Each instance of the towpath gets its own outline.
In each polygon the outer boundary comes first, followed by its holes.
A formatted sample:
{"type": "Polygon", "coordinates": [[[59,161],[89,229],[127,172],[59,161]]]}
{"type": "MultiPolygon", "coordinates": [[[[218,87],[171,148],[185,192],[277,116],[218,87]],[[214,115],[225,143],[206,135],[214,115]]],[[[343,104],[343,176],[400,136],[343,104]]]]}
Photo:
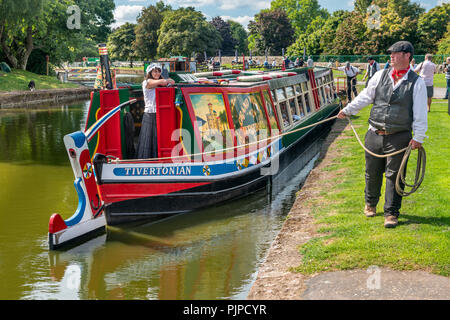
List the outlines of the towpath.
{"type": "Polygon", "coordinates": [[[302,259],[297,247],[315,237],[317,227],[311,214],[311,208],[303,205],[302,200],[313,197],[318,197],[321,191],[325,189],[330,180],[330,171],[322,170],[340,154],[335,142],[344,138],[341,134],[348,122],[337,120],[322,148],[321,154],[304,185],[297,195],[296,200],[280,232],[272,244],[265,261],[260,268],[256,279],[246,299],[253,300],[397,300],[423,300],[427,299],[444,300],[450,299],[450,278],[436,275],[421,271],[397,271],[384,268],[373,267],[366,270],[354,270],[323,273],[310,276],[290,271],[290,267],[295,268],[302,259]]]}

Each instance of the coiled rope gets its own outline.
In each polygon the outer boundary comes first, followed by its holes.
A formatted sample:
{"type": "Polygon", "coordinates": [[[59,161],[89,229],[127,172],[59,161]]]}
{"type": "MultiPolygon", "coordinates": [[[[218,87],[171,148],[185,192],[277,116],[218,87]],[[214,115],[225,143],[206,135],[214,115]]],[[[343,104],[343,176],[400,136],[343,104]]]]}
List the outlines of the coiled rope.
{"type": "Polygon", "coordinates": [[[401,196],[404,197],[408,196],[413,193],[418,189],[422,182],[424,178],[426,165],[426,153],[423,147],[417,148],[418,152],[415,177],[413,185],[406,182],[406,167],[409,157],[411,153],[412,149],[411,145],[408,146],[402,149],[389,154],[380,155],[372,152],[365,147],[361,141],[351,121],[350,117],[347,117],[350,125],[358,141],[363,149],[368,153],[373,156],[380,158],[384,158],[388,157],[393,156],[400,153],[405,152],[396,178],[395,188],[397,193],[401,196]],[[411,190],[407,192],[400,186],[400,181],[407,187],[411,187],[411,190]]]}

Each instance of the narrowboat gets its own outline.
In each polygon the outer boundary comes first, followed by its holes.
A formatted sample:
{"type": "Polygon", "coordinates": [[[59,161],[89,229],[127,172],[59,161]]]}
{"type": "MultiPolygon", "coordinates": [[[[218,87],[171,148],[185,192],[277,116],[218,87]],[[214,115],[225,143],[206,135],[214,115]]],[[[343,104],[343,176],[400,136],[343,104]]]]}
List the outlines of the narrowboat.
{"type": "Polygon", "coordinates": [[[156,88],[157,116],[157,138],[158,158],[136,159],[135,154],[144,108],[143,92],[141,85],[129,85],[117,88],[112,87],[108,70],[107,50],[103,47],[100,52],[105,88],[92,92],[85,130],[67,134],[64,141],[75,177],[74,185],[79,197],[78,208],[71,218],[65,220],[58,214],[52,214],[49,224],[49,248],[56,249],[73,241],[102,232],[109,225],[188,212],[238,198],[271,185],[276,178],[282,174],[293,176],[287,169],[298,160],[313,141],[328,131],[340,107],[331,69],[318,67],[282,70],[266,72],[258,71],[224,70],[202,73],[169,73],[176,85],[156,88]]]}

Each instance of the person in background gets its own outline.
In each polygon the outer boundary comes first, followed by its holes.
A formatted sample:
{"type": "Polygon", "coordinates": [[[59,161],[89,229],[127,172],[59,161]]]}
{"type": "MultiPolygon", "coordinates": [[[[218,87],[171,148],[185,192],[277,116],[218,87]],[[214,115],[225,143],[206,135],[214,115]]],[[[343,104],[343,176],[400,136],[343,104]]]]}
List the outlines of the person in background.
{"type": "Polygon", "coordinates": [[[346,62],[345,66],[341,67],[338,67],[338,71],[339,70],[344,72],[347,78],[347,94],[348,102],[352,102],[352,91],[355,97],[358,95],[356,87],[357,82],[357,78],[356,78],[359,72],[359,70],[357,67],[353,67],[350,63],[351,62],[346,62]]]}
{"type": "Polygon", "coordinates": [[[450,57],[448,57],[446,58],[446,62],[444,65],[444,71],[447,85],[447,89],[444,100],[450,98],[448,97],[450,88],[450,57]]]}
{"type": "Polygon", "coordinates": [[[301,57],[299,61],[299,67],[303,67],[305,63],[303,59],[303,57],[301,57]]]}
{"type": "Polygon", "coordinates": [[[307,67],[313,67],[314,65],[314,64],[313,60],[311,56],[309,56],[307,62],[307,67]]]}
{"type": "Polygon", "coordinates": [[[410,66],[412,70],[416,70],[415,69],[417,66],[416,62],[415,64],[415,59],[413,58],[411,62],[410,66]]]}
{"type": "Polygon", "coordinates": [[[432,55],[430,54],[426,54],[425,57],[425,61],[418,65],[414,70],[414,71],[419,73],[419,74],[424,80],[426,85],[427,93],[427,104],[428,112],[430,112],[433,94],[434,93],[433,82],[434,75],[436,72],[436,65],[431,61],[432,59],[432,55]]]}
{"type": "Polygon", "coordinates": [[[384,67],[384,69],[388,69],[390,66],[390,60],[388,59],[384,67]]]}
{"type": "Polygon", "coordinates": [[[156,108],[156,97],[155,88],[162,87],[175,84],[174,80],[170,79],[164,79],[161,74],[162,72],[161,64],[153,63],[147,67],[145,79],[142,83],[143,94],[145,105],[144,113],[138,142],[136,159],[158,158],[157,137],[156,108]]]}
{"type": "MultiPolygon", "coordinates": [[[[368,121],[369,128],[365,136],[365,147],[372,152],[380,155],[391,154],[410,145],[412,149],[421,148],[423,142],[426,137],[427,125],[426,98],[426,88],[424,80],[410,69],[410,62],[414,53],[414,49],[411,43],[407,41],[400,41],[393,44],[388,50],[391,59],[392,67],[376,73],[369,82],[367,87],[355,99],[339,112],[338,118],[342,119],[348,116],[357,114],[364,107],[373,104],[368,121]]],[[[366,152],[365,157],[366,166],[365,173],[365,203],[364,214],[368,217],[374,217],[376,213],[376,207],[379,201],[384,173],[386,181],[385,185],[384,228],[395,228],[398,224],[398,219],[402,198],[396,191],[395,185],[398,172],[405,152],[383,158],[376,157],[366,152]]],[[[404,189],[404,184],[400,181],[400,187],[404,189]]]]}
{"type": "Polygon", "coordinates": [[[373,76],[376,72],[380,70],[380,68],[379,64],[375,61],[373,57],[369,57],[368,59],[368,63],[366,71],[366,73],[362,79],[364,82],[367,77],[366,88],[367,86],[369,81],[373,76]]]}

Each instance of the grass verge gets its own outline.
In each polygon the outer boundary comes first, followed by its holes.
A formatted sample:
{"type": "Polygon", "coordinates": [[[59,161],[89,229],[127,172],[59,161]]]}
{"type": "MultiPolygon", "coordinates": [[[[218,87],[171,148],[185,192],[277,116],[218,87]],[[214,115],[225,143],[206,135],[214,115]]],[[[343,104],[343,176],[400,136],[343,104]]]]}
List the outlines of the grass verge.
{"type": "Polygon", "coordinates": [[[79,85],[70,83],[62,83],[54,76],[48,76],[35,74],[24,70],[12,69],[12,73],[5,73],[0,71],[0,91],[27,91],[29,82],[32,80],[35,82],[36,90],[43,89],[73,88],[79,87],[79,85]]]}
{"type": "MultiPolygon", "coordinates": [[[[377,208],[378,215],[373,218],[366,218],[363,213],[364,201],[364,151],[356,140],[351,130],[346,130],[341,134],[353,138],[335,140],[336,146],[340,152],[340,157],[325,169],[335,174],[335,183],[332,188],[321,193],[319,197],[310,198],[305,205],[311,205],[318,229],[318,236],[299,248],[303,258],[300,265],[294,270],[305,274],[348,269],[365,269],[373,265],[399,270],[423,270],[446,276],[450,276],[450,208],[449,179],[450,175],[448,133],[450,129],[450,117],[447,113],[447,100],[433,100],[431,114],[429,112],[427,138],[424,145],[427,155],[426,177],[417,192],[403,199],[398,228],[386,229],[383,225],[384,185],[381,198],[377,208]]],[[[359,136],[363,139],[367,126],[370,107],[366,107],[352,120],[359,136]]],[[[407,179],[411,182],[415,173],[417,152],[413,151],[408,164],[407,179]]]]}

